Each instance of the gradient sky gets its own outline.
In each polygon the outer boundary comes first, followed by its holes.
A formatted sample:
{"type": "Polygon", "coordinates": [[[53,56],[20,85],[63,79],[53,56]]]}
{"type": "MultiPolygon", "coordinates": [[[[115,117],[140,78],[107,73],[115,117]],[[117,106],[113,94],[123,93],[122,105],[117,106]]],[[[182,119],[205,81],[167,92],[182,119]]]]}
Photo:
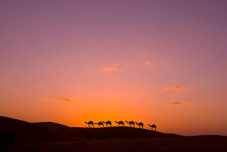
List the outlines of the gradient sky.
{"type": "Polygon", "coordinates": [[[70,126],[86,127],[85,121],[121,121],[131,120],[145,123],[145,129],[149,129],[148,124],[157,124],[157,131],[187,135],[212,134],[227,135],[227,95],[226,91],[227,81],[227,0],[221,0],[112,0],[0,0],[0,115],[32,122],[47,121],[55,122],[70,126]]]}

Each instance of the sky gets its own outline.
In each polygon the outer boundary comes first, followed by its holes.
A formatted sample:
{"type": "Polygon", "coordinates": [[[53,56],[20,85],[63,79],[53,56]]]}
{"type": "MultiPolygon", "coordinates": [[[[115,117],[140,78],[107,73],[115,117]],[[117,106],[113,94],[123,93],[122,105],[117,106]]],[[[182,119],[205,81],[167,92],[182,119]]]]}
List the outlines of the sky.
{"type": "Polygon", "coordinates": [[[227,135],[227,96],[226,92],[227,80],[227,49],[227,0],[221,0],[140,0],[63,0],[24,0],[20,1],[14,0],[0,0],[0,115],[31,122],[54,122],[75,127],[87,127],[84,121],[129,121],[144,122],[144,129],[150,129],[148,124],[156,124],[157,130],[166,133],[174,133],[184,135],[197,135],[208,134],[227,135]]]}

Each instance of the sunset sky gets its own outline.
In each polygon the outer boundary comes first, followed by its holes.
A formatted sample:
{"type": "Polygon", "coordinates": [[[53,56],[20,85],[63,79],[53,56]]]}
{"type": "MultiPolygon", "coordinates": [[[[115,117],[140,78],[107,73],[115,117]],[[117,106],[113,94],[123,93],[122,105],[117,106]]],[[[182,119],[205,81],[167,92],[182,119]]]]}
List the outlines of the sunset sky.
{"type": "Polygon", "coordinates": [[[183,135],[215,134],[222,135],[227,135],[227,28],[227,0],[222,0],[79,0],[0,0],[0,115],[32,122],[44,122],[49,121],[77,127],[87,127],[85,121],[131,121],[144,122],[146,129],[150,129],[147,124],[156,124],[157,130],[166,133],[175,133],[183,135]]]}

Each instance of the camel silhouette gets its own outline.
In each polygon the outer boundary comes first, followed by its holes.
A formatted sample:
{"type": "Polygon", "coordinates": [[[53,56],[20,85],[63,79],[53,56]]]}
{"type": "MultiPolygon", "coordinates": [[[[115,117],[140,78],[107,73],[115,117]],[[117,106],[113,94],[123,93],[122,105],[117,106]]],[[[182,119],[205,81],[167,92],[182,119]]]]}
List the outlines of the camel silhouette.
{"type": "Polygon", "coordinates": [[[97,127],[103,126],[104,127],[103,121],[102,123],[101,121],[97,123],[93,123],[97,125],[99,126],[97,127]]]}
{"type": "Polygon", "coordinates": [[[121,126],[125,126],[123,121],[118,121],[120,122],[114,121],[119,125],[117,126],[123,125],[121,126]]]}
{"type": "Polygon", "coordinates": [[[104,120],[103,123],[105,123],[107,128],[108,124],[111,128],[112,125],[112,122],[108,120],[108,121],[105,122],[104,120]]]}
{"type": "Polygon", "coordinates": [[[138,126],[143,128],[144,124],[142,122],[136,123],[138,122],[135,122],[138,126]]]}
{"type": "Polygon", "coordinates": [[[148,124],[149,128],[150,126],[152,130],[154,127],[156,132],[156,125],[154,124],[152,125],[148,124]]]}
{"type": "Polygon", "coordinates": [[[85,122],[87,125],[88,123],[89,129],[91,125],[94,127],[94,125],[93,121],[88,121],[90,122],[85,122]]]}
{"type": "Polygon", "coordinates": [[[129,123],[129,127],[132,126],[136,127],[135,126],[135,125],[134,121],[129,121],[131,122],[126,121],[124,122],[129,123]]]}

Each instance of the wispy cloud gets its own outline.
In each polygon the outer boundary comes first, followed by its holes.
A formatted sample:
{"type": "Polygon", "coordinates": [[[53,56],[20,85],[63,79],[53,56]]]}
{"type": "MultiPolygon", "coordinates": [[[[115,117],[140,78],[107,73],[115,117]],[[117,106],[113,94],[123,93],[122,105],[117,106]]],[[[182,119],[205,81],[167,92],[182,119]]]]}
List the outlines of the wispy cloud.
{"type": "Polygon", "coordinates": [[[166,87],[162,88],[167,91],[171,89],[172,90],[178,91],[179,90],[183,88],[180,86],[175,86],[171,87],[167,88],[169,87],[166,87]]]}
{"type": "Polygon", "coordinates": [[[180,86],[172,86],[174,87],[170,87],[170,89],[177,91],[183,88],[180,86]]]}
{"type": "Polygon", "coordinates": [[[74,101],[66,98],[43,98],[43,100],[57,100],[69,102],[74,101]]]}
{"type": "Polygon", "coordinates": [[[38,85],[43,86],[44,84],[39,83],[38,85]]]}
{"type": "Polygon", "coordinates": [[[103,71],[108,72],[117,71],[115,70],[124,71],[122,70],[124,69],[120,68],[120,64],[116,63],[114,63],[113,66],[106,66],[100,70],[102,70],[103,71]]]}
{"type": "Polygon", "coordinates": [[[183,102],[184,103],[180,102],[174,102],[176,103],[168,104],[166,105],[171,106],[185,105],[191,105],[193,103],[183,102]]]}
{"type": "Polygon", "coordinates": [[[111,72],[114,70],[112,67],[105,66],[107,67],[102,68],[102,71],[111,72]]]}
{"type": "Polygon", "coordinates": [[[154,101],[150,101],[152,102],[149,102],[149,104],[156,104],[158,103],[154,101]]]}
{"type": "Polygon", "coordinates": [[[149,61],[145,61],[145,64],[151,66],[153,66],[153,63],[149,61]]]}
{"type": "Polygon", "coordinates": [[[105,66],[107,67],[102,68],[102,71],[109,72],[111,72],[117,70],[123,71],[123,69],[116,67],[115,66],[111,67],[105,66]]]}
{"type": "MultiPolygon", "coordinates": [[[[121,71],[122,71],[127,68],[133,68],[140,65],[142,63],[137,64],[133,62],[129,63],[122,62],[124,63],[113,63],[109,66],[106,66],[101,69],[102,71],[106,72],[121,71]]],[[[149,61],[143,61],[143,65],[146,64],[148,66],[153,67],[153,63],[152,63],[149,61]]]]}

